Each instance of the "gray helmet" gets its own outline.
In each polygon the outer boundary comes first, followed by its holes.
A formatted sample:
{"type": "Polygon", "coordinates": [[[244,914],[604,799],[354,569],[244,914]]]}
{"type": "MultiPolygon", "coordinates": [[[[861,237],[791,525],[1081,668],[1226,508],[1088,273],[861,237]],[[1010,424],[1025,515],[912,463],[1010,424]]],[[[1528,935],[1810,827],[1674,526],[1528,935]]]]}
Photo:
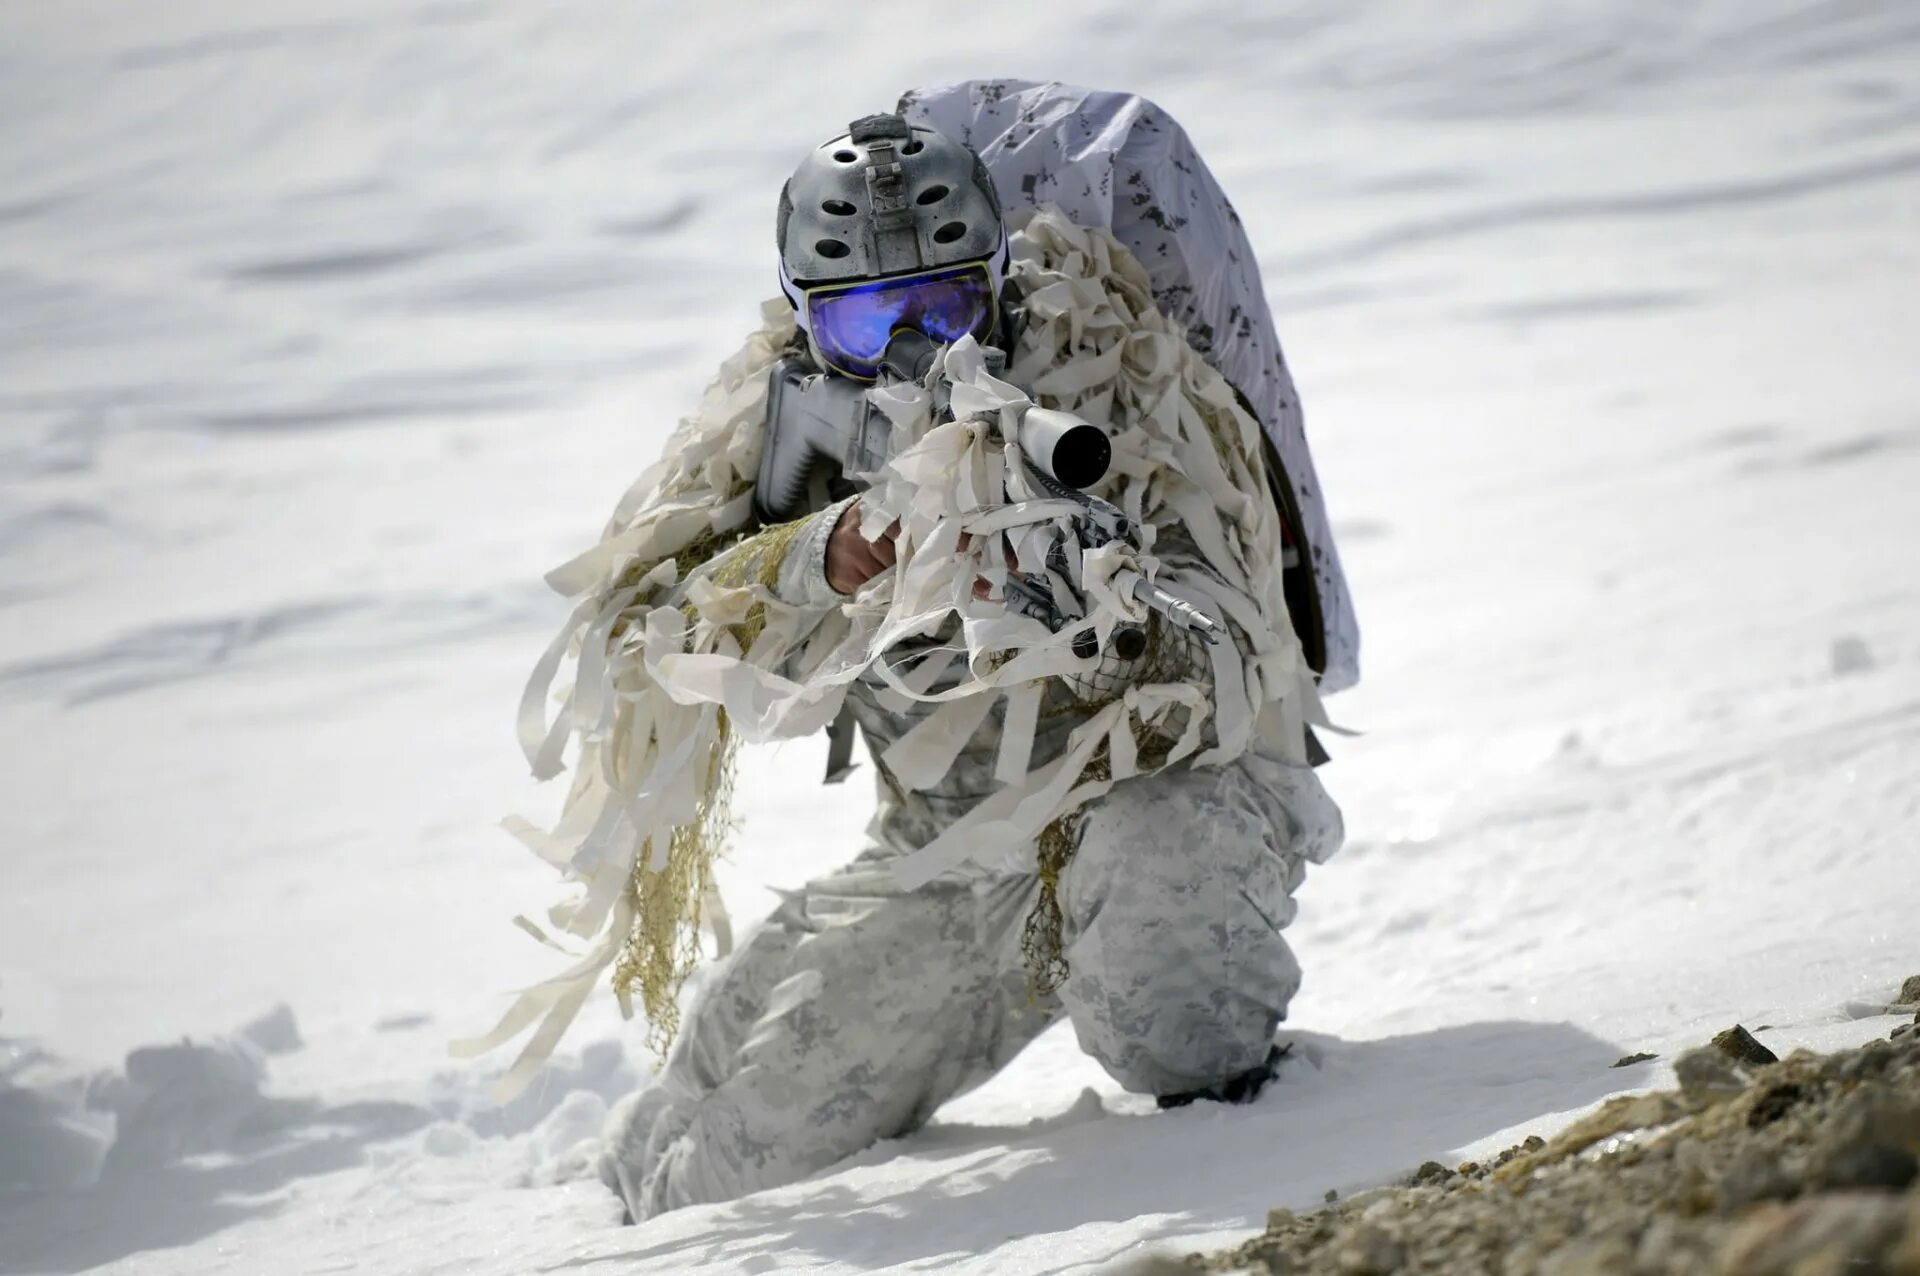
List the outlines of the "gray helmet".
{"type": "Polygon", "coordinates": [[[932,129],[910,125],[898,114],[875,114],[853,122],[848,131],[810,152],[781,191],[777,230],[783,290],[797,309],[804,310],[800,293],[817,284],[874,278],[976,262],[990,263],[997,288],[1004,265],[1005,235],[998,198],[986,168],[972,149],[932,129]]]}

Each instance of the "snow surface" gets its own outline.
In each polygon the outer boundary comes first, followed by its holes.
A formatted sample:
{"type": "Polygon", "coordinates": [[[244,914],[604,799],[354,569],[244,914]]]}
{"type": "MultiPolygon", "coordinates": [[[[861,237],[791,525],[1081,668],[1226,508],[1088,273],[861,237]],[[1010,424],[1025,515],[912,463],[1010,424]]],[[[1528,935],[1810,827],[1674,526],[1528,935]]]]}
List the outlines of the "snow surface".
{"type": "MultiPolygon", "coordinates": [[[[0,535],[0,1272],[1089,1271],[1148,1246],[1244,1235],[1265,1213],[1550,1128],[1613,1090],[1667,1080],[1665,1063],[1610,1070],[1629,1051],[1671,1052],[1739,1019],[1777,1049],[1885,1034],[1871,1009],[1920,966],[1920,372],[1920,14],[1893,2],[1590,0],[1463,6],[1418,1],[972,6],[910,18],[897,6],[510,4],[502,0],[204,0],[192,5],[40,0],[0,6],[0,535]],[[1159,1112],[1118,1090],[1057,1030],[923,1131],[798,1185],[628,1228],[585,1163],[601,1113],[652,1064],[603,998],[535,1089],[503,1110],[443,1050],[553,963],[505,919],[547,901],[554,883],[492,823],[557,801],[526,780],[509,728],[523,672],[563,613],[538,576],[585,541],[773,289],[773,195],[800,151],[910,85],[1001,72],[1145,91],[1181,118],[1239,206],[1266,272],[1363,615],[1366,683],[1331,708],[1355,729],[1326,775],[1349,815],[1350,847],[1309,883],[1294,936],[1309,975],[1293,1017],[1301,1061],[1253,1108],[1159,1112]]],[[[823,749],[808,743],[748,759],[744,827],[725,887],[743,917],[856,846],[864,794],[816,787],[823,749]]]]}

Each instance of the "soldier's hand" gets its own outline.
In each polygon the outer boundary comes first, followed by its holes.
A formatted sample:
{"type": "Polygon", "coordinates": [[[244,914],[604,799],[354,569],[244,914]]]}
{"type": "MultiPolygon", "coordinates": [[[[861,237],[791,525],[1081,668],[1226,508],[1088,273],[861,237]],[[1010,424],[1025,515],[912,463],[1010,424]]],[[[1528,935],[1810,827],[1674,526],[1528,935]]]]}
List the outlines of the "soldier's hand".
{"type": "Polygon", "coordinates": [[[894,564],[896,553],[895,542],[901,529],[897,521],[879,538],[870,542],[860,533],[860,502],[856,499],[842,513],[829,537],[826,554],[825,574],[829,585],[839,594],[850,595],[869,580],[894,564]]]}

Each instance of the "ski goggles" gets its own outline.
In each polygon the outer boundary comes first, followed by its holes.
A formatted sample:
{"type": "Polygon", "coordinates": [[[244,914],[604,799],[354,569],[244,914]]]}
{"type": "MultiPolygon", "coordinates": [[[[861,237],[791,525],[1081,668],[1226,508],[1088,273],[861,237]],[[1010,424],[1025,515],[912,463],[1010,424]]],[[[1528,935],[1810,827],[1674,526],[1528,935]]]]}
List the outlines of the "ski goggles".
{"type": "Polygon", "coordinates": [[[821,358],[836,371],[863,381],[877,378],[885,352],[894,333],[903,328],[917,330],[939,344],[950,344],[969,334],[982,341],[992,333],[997,317],[995,280],[987,262],[843,285],[824,285],[804,291],[803,322],[821,358]]]}

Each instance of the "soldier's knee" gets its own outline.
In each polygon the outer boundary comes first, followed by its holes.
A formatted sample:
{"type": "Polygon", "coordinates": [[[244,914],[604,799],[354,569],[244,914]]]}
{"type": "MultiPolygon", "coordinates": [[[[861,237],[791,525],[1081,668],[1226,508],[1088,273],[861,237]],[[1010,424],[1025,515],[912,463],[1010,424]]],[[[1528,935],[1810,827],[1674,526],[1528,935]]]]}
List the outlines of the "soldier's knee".
{"type": "Polygon", "coordinates": [[[1272,1044],[1272,1034],[1300,982],[1299,966],[1279,932],[1292,916],[1291,890],[1299,883],[1299,860],[1283,851],[1285,835],[1235,768],[1166,773],[1120,786],[1083,821],[1079,846],[1063,887],[1069,977],[1061,995],[1083,1047],[1128,1089],[1164,1095],[1199,1090],[1260,1065],[1272,1044]]]}
{"type": "Polygon", "coordinates": [[[1128,1090],[1163,1095],[1200,1090],[1257,1066],[1268,1053],[1277,1026],[1300,983],[1299,967],[1285,942],[1243,905],[1250,917],[1227,917],[1200,936],[1181,936],[1163,925],[1138,923],[1121,913],[1103,913],[1076,937],[1067,952],[1070,974],[1060,994],[1082,1047],[1128,1090]]]}

